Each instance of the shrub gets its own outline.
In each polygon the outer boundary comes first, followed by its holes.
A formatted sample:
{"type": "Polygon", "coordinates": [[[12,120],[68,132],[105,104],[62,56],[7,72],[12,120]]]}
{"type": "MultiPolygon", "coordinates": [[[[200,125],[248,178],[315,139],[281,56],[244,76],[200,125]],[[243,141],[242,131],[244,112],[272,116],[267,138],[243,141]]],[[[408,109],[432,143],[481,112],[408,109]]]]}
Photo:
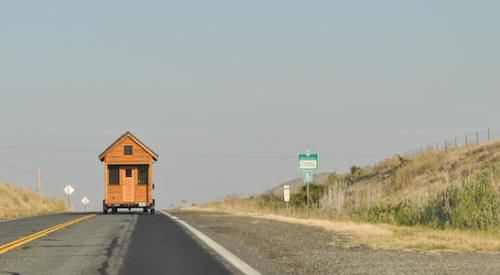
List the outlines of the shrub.
{"type": "MultiPolygon", "coordinates": [[[[298,191],[292,194],[291,197],[290,202],[292,206],[299,207],[305,207],[307,204],[307,186],[305,185],[298,191]]],[[[325,186],[312,183],[308,185],[310,186],[309,187],[311,199],[311,204],[314,205],[318,205],[321,197],[322,197],[325,190],[325,186]]]]}
{"type": "Polygon", "coordinates": [[[363,168],[356,166],[352,166],[350,170],[350,174],[347,175],[345,179],[347,183],[352,184],[358,180],[364,175],[364,171],[363,168]]]}
{"type": "Polygon", "coordinates": [[[328,176],[328,179],[327,184],[330,185],[338,183],[341,179],[341,175],[340,177],[335,171],[334,173],[330,173],[328,176]]]}
{"type": "Polygon", "coordinates": [[[397,204],[382,204],[352,212],[353,215],[365,220],[373,222],[395,223],[397,224],[411,226],[419,224],[439,228],[450,228],[483,230],[500,225],[500,201],[494,185],[490,179],[489,175],[489,171],[485,171],[467,181],[461,186],[452,186],[441,192],[433,199],[421,206],[409,201],[404,201],[397,204]]]}

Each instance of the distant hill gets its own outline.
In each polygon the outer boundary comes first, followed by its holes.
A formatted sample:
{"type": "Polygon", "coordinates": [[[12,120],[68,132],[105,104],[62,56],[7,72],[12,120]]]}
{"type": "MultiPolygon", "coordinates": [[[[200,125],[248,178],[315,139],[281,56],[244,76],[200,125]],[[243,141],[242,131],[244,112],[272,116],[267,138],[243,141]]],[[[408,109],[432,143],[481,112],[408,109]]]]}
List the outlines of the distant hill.
{"type": "Polygon", "coordinates": [[[17,187],[13,185],[4,183],[0,183],[0,220],[4,219],[52,213],[62,212],[66,211],[66,207],[64,201],[47,198],[25,188],[17,187]]]}

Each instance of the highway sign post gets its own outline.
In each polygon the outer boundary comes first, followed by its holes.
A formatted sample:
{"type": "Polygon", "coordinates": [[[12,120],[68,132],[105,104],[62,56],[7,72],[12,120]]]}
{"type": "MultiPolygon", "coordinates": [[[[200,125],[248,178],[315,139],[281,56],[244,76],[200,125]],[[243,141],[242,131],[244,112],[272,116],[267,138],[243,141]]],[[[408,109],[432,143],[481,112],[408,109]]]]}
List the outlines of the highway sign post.
{"type": "Polygon", "coordinates": [[[290,193],[290,186],[288,185],[284,185],[283,188],[283,199],[284,199],[287,213],[288,215],[289,209],[290,193]]]}
{"type": "Polygon", "coordinates": [[[302,170],[304,183],[306,184],[307,194],[307,206],[310,206],[311,202],[310,192],[309,188],[309,184],[313,182],[314,180],[314,172],[318,170],[319,165],[319,159],[318,154],[314,153],[310,153],[307,149],[306,153],[302,153],[298,155],[298,167],[301,172],[302,170]]]}
{"type": "Polygon", "coordinates": [[[85,212],[87,212],[87,206],[90,201],[89,200],[85,195],[81,200],[81,202],[84,206],[85,212]]]}
{"type": "Polygon", "coordinates": [[[68,201],[68,208],[72,207],[71,206],[70,201],[71,194],[75,191],[73,187],[71,185],[67,185],[63,190],[67,195],[68,201]]]}

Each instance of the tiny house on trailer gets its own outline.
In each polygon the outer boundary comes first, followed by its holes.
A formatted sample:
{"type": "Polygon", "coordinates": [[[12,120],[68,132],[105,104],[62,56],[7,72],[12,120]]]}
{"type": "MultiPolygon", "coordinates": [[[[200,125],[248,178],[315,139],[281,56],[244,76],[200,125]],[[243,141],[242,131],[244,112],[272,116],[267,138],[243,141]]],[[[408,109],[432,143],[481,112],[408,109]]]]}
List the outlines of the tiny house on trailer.
{"type": "Polygon", "coordinates": [[[153,196],[154,185],[152,181],[152,164],[158,160],[158,155],[149,148],[133,135],[129,132],[126,132],[105,150],[98,158],[104,163],[105,187],[105,198],[103,201],[103,213],[107,214],[110,209],[112,213],[117,213],[118,208],[142,208],[146,214],[149,209],[151,214],[154,214],[155,208],[155,200],[153,196]]]}

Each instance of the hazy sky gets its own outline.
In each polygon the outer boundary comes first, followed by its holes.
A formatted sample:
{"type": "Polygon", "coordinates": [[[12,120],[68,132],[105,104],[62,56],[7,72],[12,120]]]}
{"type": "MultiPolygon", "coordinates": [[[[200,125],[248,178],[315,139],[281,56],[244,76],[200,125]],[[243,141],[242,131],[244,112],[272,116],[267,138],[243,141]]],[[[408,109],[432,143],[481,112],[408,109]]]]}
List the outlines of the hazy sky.
{"type": "MultiPolygon", "coordinates": [[[[320,153],[322,171],[344,171],[354,164],[371,164],[388,155],[407,151],[483,128],[493,128],[493,136],[500,137],[500,1],[229,1],[3,1],[0,8],[0,179],[31,188],[36,184],[36,169],[41,166],[45,181],[52,186],[74,185],[78,201],[85,194],[91,199],[91,209],[99,209],[103,198],[103,167],[96,156],[125,131],[130,130],[161,156],[155,166],[156,199],[161,208],[180,201],[201,202],[234,194],[259,193],[297,176],[295,154],[307,149],[320,153]]],[[[43,191],[50,196],[61,196],[46,184],[43,191]]]]}

